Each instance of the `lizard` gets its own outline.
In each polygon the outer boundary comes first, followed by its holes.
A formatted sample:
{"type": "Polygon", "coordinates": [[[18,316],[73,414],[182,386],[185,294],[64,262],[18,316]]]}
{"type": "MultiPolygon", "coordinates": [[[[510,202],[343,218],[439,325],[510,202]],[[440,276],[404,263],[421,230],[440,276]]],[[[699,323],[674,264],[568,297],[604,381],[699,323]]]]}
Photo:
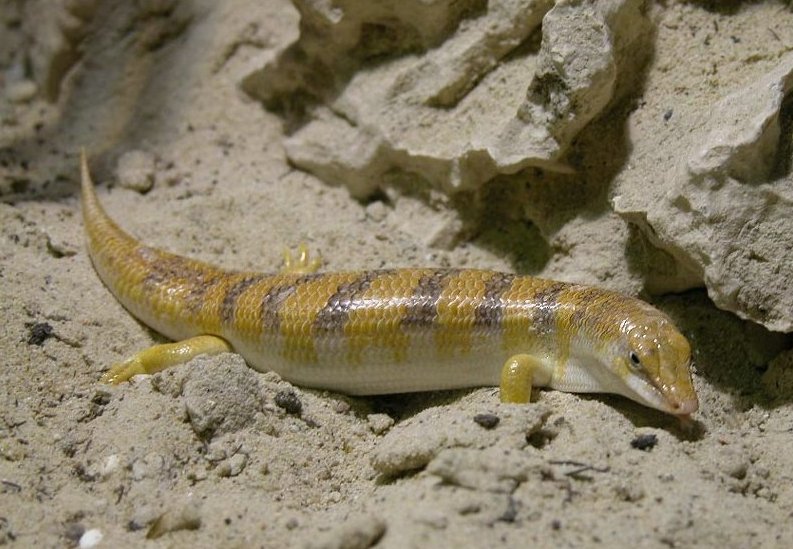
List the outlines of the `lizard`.
{"type": "Polygon", "coordinates": [[[666,314],[642,300],[601,288],[490,270],[447,268],[405,268],[319,273],[319,260],[312,260],[302,245],[296,258],[286,252],[284,268],[276,274],[228,270],[145,245],[126,233],[108,216],[97,198],[84,150],[81,154],[81,203],[88,252],[96,273],[113,295],[136,319],[173,341],[146,349],[115,365],[102,375],[103,382],[118,384],[138,374],[152,374],[170,366],[186,363],[197,355],[237,352],[257,371],[273,371],[293,384],[359,396],[499,385],[502,402],[528,403],[534,386],[570,392],[618,394],[649,407],[687,419],[699,406],[691,377],[691,345],[666,314]]]}

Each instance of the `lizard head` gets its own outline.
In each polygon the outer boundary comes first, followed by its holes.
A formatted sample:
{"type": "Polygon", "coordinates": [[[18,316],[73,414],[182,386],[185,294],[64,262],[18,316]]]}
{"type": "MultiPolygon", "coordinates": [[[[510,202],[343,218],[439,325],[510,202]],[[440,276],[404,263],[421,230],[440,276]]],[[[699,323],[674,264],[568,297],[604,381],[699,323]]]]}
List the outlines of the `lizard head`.
{"type": "Polygon", "coordinates": [[[665,315],[653,310],[654,314],[649,314],[637,322],[625,322],[622,327],[622,336],[620,343],[612,351],[612,367],[623,379],[629,397],[646,405],[677,416],[687,416],[698,409],[698,401],[691,377],[691,349],[688,341],[665,315]]]}

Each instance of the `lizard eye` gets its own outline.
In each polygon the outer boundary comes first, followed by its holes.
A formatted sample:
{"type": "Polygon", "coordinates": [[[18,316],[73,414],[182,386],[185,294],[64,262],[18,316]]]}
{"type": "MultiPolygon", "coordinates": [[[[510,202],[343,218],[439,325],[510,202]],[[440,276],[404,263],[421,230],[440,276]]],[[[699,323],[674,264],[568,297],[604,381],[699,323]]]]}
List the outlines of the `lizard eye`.
{"type": "Polygon", "coordinates": [[[631,351],[629,356],[632,366],[637,367],[641,365],[641,362],[639,357],[635,352],[631,351]]]}

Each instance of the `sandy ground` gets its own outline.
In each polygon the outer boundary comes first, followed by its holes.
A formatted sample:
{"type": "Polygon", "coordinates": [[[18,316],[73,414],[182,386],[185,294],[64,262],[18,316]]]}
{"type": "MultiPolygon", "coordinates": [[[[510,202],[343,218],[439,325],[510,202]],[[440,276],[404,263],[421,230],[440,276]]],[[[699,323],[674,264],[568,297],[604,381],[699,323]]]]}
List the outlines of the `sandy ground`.
{"type": "MultiPolygon", "coordinates": [[[[365,204],[286,163],[281,120],[239,90],[240,77],[296,36],[297,17],[286,2],[184,2],[177,14],[120,28],[124,10],[105,9],[106,25],[92,24],[55,103],[38,96],[22,101],[2,100],[0,136],[0,308],[4,325],[0,340],[0,543],[23,547],[92,546],[115,547],[484,547],[488,546],[793,547],[793,356],[789,340],[715,308],[701,289],[654,299],[677,320],[694,345],[701,409],[690,426],[620,398],[538,392],[538,402],[522,407],[500,405],[495,389],[359,399],[293,387],[272,374],[253,373],[235,354],[215,357],[116,388],[99,385],[98,376],[112,363],[162,339],[128,315],[95,276],[83,246],[77,194],[77,152],[87,146],[103,203],[122,226],[147,243],[230,267],[270,271],[279,264],[282,248],[304,242],[323,252],[327,269],[447,264],[512,270],[526,242],[474,239],[447,250],[432,249],[415,238],[410,226],[444,216],[444,210],[411,198],[365,204]],[[152,166],[153,188],[144,194],[116,184],[120,156],[138,150],[152,166]],[[490,429],[478,414],[496,415],[501,421],[490,429]],[[254,22],[255,38],[242,32],[254,22]]],[[[708,3],[658,2],[654,17],[680,20],[681,9],[697,24],[658,25],[658,58],[703,57],[709,50],[701,28],[730,28],[732,19],[744,16],[770,29],[786,7],[779,1],[715,11],[708,3]]],[[[662,70],[651,64],[646,94],[659,109],[674,103],[676,91],[662,75],[686,67],[665,62],[662,70]]],[[[570,279],[598,277],[598,271],[554,257],[545,270],[570,279]]],[[[731,39],[734,50],[755,53],[774,38],[770,31],[753,40],[731,39]]],[[[8,16],[4,49],[24,49],[12,39],[19,28],[8,16]]],[[[780,37],[793,49],[793,34],[780,37]]]]}

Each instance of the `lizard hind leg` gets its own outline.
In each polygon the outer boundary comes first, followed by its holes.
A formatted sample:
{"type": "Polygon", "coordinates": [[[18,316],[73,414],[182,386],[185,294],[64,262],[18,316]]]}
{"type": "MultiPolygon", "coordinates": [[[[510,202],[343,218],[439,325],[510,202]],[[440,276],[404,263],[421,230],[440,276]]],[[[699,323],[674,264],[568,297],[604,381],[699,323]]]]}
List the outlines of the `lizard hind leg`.
{"type": "Polygon", "coordinates": [[[536,373],[544,371],[544,364],[537,358],[527,354],[519,354],[511,357],[506,361],[502,369],[500,379],[500,400],[504,403],[515,403],[524,404],[530,402],[533,381],[536,373]]]}
{"type": "Polygon", "coordinates": [[[186,363],[196,356],[205,354],[210,355],[233,351],[230,345],[225,339],[210,335],[202,335],[174,343],[156,345],[135,354],[129,358],[112,366],[101,378],[101,382],[117,385],[128,380],[132,377],[139,374],[152,374],[163,370],[169,367],[186,363]]]}
{"type": "Polygon", "coordinates": [[[288,274],[307,274],[317,272],[322,264],[322,257],[317,253],[317,257],[311,258],[308,247],[305,243],[301,243],[298,247],[295,255],[288,249],[284,249],[283,254],[283,265],[281,269],[281,273],[288,274]]]}

